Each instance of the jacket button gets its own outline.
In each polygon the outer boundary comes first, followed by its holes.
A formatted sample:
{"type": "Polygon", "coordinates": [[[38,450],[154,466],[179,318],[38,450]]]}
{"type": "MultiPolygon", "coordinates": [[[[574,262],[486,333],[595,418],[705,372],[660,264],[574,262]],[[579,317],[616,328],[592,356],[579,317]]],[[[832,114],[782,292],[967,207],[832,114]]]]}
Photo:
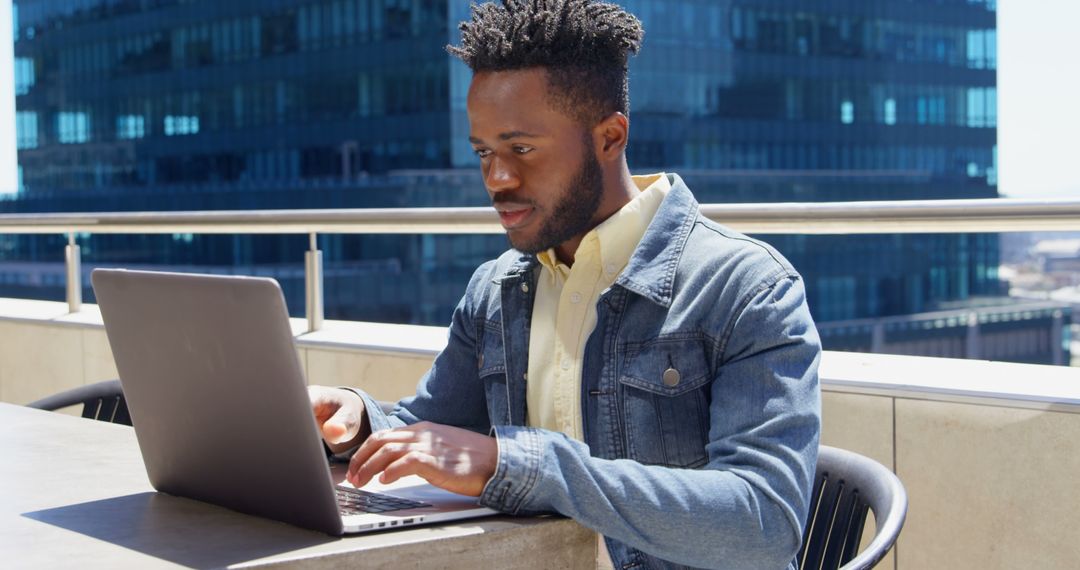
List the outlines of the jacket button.
{"type": "Polygon", "coordinates": [[[523,282],[520,287],[521,291],[524,293],[528,293],[529,289],[529,287],[527,283],[523,282]]]}
{"type": "Polygon", "coordinates": [[[663,383],[669,387],[673,387],[680,383],[681,377],[679,371],[673,368],[669,368],[663,372],[663,383]]]}
{"type": "Polygon", "coordinates": [[[478,362],[478,368],[483,368],[484,364],[484,356],[482,353],[479,357],[478,362]]]}

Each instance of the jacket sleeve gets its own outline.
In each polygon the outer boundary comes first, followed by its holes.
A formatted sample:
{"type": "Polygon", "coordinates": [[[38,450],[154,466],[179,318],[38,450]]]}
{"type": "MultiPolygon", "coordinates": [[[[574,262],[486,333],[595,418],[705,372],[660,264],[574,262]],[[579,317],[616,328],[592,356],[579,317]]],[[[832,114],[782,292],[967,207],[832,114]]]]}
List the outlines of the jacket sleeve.
{"type": "Polygon", "coordinates": [[[609,460],[591,457],[588,446],[555,432],[527,427],[496,426],[499,452],[497,471],[483,491],[481,504],[510,513],[557,512],[622,543],[666,560],[697,567],[752,568],[785,568],[793,560],[799,548],[816,458],[820,426],[820,400],[817,373],[821,345],[807,308],[800,279],[791,275],[748,293],[739,316],[720,339],[720,360],[711,387],[709,440],[706,446],[708,463],[701,469],[682,469],[643,464],[627,459],[609,460]]]}
{"type": "MultiPolygon", "coordinates": [[[[448,331],[448,344],[435,358],[432,366],[419,381],[416,394],[400,401],[389,415],[383,412],[377,402],[361,390],[353,390],[364,399],[372,432],[426,421],[463,428],[487,435],[491,429],[483,385],[478,378],[478,355],[476,340],[475,308],[471,306],[473,295],[466,293],[455,309],[448,331]]],[[[472,292],[485,285],[482,281],[489,280],[494,262],[488,262],[478,268],[472,277],[467,291],[472,292]]]]}

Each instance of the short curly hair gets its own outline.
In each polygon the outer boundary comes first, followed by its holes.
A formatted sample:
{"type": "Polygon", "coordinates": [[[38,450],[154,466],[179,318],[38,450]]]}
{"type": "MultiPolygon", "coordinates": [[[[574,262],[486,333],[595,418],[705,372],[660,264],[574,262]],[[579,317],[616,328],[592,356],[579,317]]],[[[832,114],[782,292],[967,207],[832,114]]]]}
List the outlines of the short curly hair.
{"type": "Polygon", "coordinates": [[[461,23],[462,40],[460,46],[447,46],[448,52],[464,61],[475,73],[542,68],[547,70],[552,106],[586,126],[591,126],[613,112],[629,113],[628,58],[639,51],[644,34],[641,21],[615,4],[590,0],[501,0],[472,6],[472,19],[461,23]]]}

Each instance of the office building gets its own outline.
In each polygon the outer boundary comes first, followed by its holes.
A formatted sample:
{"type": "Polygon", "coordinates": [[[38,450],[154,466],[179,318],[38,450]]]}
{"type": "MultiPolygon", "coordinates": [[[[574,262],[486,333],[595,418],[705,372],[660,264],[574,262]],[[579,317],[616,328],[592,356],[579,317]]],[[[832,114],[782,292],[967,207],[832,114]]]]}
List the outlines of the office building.
{"type": "MultiPolygon", "coordinates": [[[[14,0],[20,194],[0,202],[5,212],[229,209],[481,205],[487,202],[468,140],[465,96],[470,72],[445,54],[469,3],[445,0],[14,0]]],[[[621,3],[644,20],[645,48],[631,63],[631,167],[636,173],[663,169],[681,172],[702,202],[834,201],[997,197],[995,0],[635,0],[621,3]]],[[[1000,295],[997,236],[975,235],[767,236],[805,275],[812,311],[821,322],[873,319],[939,310],[969,300],[1000,295]]],[[[444,324],[474,267],[506,246],[502,236],[324,236],[327,317],[444,324]]],[[[304,237],[179,236],[98,236],[81,239],[87,266],[120,262],[266,274],[281,278],[294,314],[302,312],[304,237]]],[[[2,237],[0,260],[24,263],[58,261],[65,238],[2,237]]],[[[0,270],[0,294],[61,296],[62,280],[40,278],[51,286],[30,287],[25,272],[0,270]]]]}

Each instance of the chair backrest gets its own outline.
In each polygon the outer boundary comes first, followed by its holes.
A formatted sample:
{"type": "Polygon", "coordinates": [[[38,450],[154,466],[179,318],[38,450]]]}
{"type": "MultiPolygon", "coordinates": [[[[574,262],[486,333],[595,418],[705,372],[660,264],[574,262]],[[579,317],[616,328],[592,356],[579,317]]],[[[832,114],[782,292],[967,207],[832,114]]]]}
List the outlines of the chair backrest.
{"type": "Polygon", "coordinates": [[[109,380],[82,386],[52,395],[42,399],[27,404],[28,407],[45,410],[52,411],[75,405],[83,405],[82,417],[118,424],[128,425],[132,424],[119,380],[109,380]]]}
{"type": "Polygon", "coordinates": [[[821,445],[812,494],[812,501],[797,562],[800,569],[827,570],[860,570],[874,567],[894,545],[906,518],[907,506],[906,491],[896,475],[879,463],[856,453],[821,445]],[[868,510],[874,513],[876,528],[875,536],[862,552],[858,551],[868,510]]]}

